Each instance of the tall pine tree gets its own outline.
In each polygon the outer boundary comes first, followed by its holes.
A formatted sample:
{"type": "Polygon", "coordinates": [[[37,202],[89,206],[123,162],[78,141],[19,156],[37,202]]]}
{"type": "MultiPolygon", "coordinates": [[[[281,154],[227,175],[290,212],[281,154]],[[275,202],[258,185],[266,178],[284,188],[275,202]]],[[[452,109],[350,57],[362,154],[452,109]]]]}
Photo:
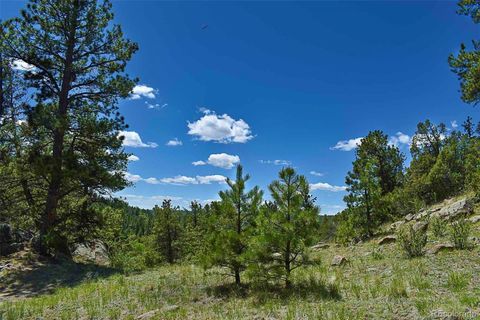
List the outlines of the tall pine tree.
{"type": "Polygon", "coordinates": [[[5,32],[4,53],[8,60],[30,65],[23,77],[29,88],[35,92],[34,104],[28,106],[28,123],[32,130],[31,149],[31,167],[39,178],[38,187],[43,189],[43,199],[40,203],[39,216],[36,220],[40,236],[40,247],[45,253],[48,247],[64,241],[67,234],[77,234],[80,239],[88,235],[88,230],[98,223],[90,204],[100,195],[123,188],[126,184],[122,172],[126,165],[126,157],[117,133],[125,128],[124,120],[117,111],[117,99],[127,97],[135,84],[124,72],[127,63],[137,49],[137,45],[124,38],[120,26],[112,24],[113,15],[109,1],[98,3],[94,0],[31,0],[20,17],[5,22],[3,26],[5,32]]]}
{"type": "Polygon", "coordinates": [[[308,247],[312,245],[317,235],[319,223],[319,209],[313,204],[314,198],[310,197],[309,185],[305,177],[297,174],[293,168],[288,167],[281,170],[279,174],[279,179],[271,183],[269,188],[273,201],[263,207],[257,220],[258,228],[252,244],[252,254],[257,263],[251,265],[252,272],[257,275],[266,276],[270,279],[283,279],[286,288],[291,287],[291,272],[309,262],[308,253],[308,247]]]}
{"type": "Polygon", "coordinates": [[[237,285],[241,285],[241,274],[247,267],[246,260],[248,245],[253,229],[255,219],[262,201],[263,192],[257,186],[246,192],[246,182],[250,179],[249,175],[243,175],[243,169],[241,165],[238,165],[236,171],[236,181],[226,180],[229,190],[219,192],[221,200],[220,202],[212,204],[213,210],[213,215],[211,216],[210,247],[205,258],[206,266],[215,265],[228,268],[229,274],[233,276],[237,285]]]}
{"type": "Polygon", "coordinates": [[[354,162],[352,171],[348,172],[346,180],[348,195],[343,198],[348,206],[350,214],[357,214],[364,221],[363,226],[367,235],[371,236],[376,223],[384,221],[386,217],[381,215],[381,199],[403,183],[403,167],[404,157],[396,146],[389,144],[387,136],[380,131],[376,130],[369,133],[361,142],[356,151],[356,158],[354,162]]]}

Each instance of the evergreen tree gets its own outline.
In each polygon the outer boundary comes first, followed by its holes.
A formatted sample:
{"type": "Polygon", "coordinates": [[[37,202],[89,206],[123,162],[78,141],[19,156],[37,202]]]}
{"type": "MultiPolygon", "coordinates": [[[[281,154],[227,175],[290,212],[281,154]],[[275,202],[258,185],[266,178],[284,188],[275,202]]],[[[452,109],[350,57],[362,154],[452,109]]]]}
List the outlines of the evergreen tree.
{"type": "Polygon", "coordinates": [[[253,231],[254,223],[260,205],[262,201],[263,192],[257,187],[255,187],[249,191],[246,191],[246,182],[250,179],[249,175],[243,175],[243,169],[241,165],[238,165],[236,171],[236,181],[226,180],[229,190],[219,192],[221,201],[216,203],[212,203],[212,211],[209,242],[210,246],[206,256],[205,262],[207,266],[216,265],[228,268],[230,273],[235,279],[237,285],[241,285],[241,274],[246,268],[246,256],[249,240],[253,231]]]}
{"type": "Polygon", "coordinates": [[[192,261],[196,261],[201,258],[205,251],[206,247],[206,236],[207,232],[205,211],[201,204],[196,201],[192,201],[190,205],[190,211],[186,211],[186,220],[183,228],[184,230],[182,238],[182,250],[184,259],[192,261]]]}
{"type": "Polygon", "coordinates": [[[464,127],[465,134],[466,134],[468,138],[472,138],[474,136],[475,132],[475,130],[473,120],[469,115],[462,125],[463,129],[464,127]]]}
{"type": "Polygon", "coordinates": [[[124,74],[126,64],[137,49],[137,45],[125,39],[119,26],[110,24],[113,18],[110,1],[99,4],[94,0],[31,0],[21,17],[3,23],[5,56],[10,61],[20,61],[32,66],[24,75],[25,82],[35,94],[35,104],[27,106],[28,123],[32,131],[30,146],[31,168],[40,179],[38,185],[43,191],[43,200],[40,205],[37,227],[40,232],[40,249],[44,252],[55,243],[64,243],[66,235],[76,237],[76,230],[85,230],[79,237],[88,236],[89,226],[98,224],[98,218],[91,209],[91,204],[100,195],[123,188],[126,184],[122,174],[127,162],[127,156],[122,149],[117,133],[125,128],[124,120],[117,111],[117,99],[128,97],[135,83],[124,74]]]}
{"type": "Polygon", "coordinates": [[[161,207],[155,206],[153,210],[155,215],[155,220],[154,233],[156,238],[158,250],[168,263],[173,263],[180,258],[181,254],[181,232],[182,234],[180,219],[177,208],[172,207],[171,200],[164,200],[161,207]]]}
{"type": "MultiPolygon", "coordinates": [[[[461,44],[459,53],[457,55],[451,54],[448,59],[450,67],[454,73],[456,73],[460,81],[460,86],[462,95],[461,97],[464,102],[476,105],[480,102],[480,83],[479,79],[480,57],[480,42],[477,40],[472,40],[471,49],[469,50],[465,44],[461,44]]],[[[457,12],[462,15],[470,16],[475,24],[480,23],[480,2],[477,0],[461,0],[458,4],[459,8],[457,12]]]]}
{"type": "Polygon", "coordinates": [[[199,227],[199,223],[200,217],[202,210],[202,206],[196,201],[192,201],[190,205],[190,208],[192,223],[193,228],[195,228],[199,227]]]}
{"type": "Polygon", "coordinates": [[[366,137],[362,139],[360,144],[356,151],[356,158],[353,164],[353,169],[348,174],[346,178],[347,190],[349,193],[344,199],[352,214],[359,214],[364,222],[363,226],[367,235],[370,236],[373,234],[373,229],[378,222],[384,221],[387,217],[383,213],[381,199],[401,185],[403,180],[403,167],[404,157],[396,146],[390,145],[388,141],[388,137],[380,131],[374,131],[369,133],[366,137]]]}
{"type": "Polygon", "coordinates": [[[253,241],[252,253],[258,263],[251,265],[252,273],[262,275],[272,279],[283,279],[287,288],[291,287],[291,272],[309,262],[307,249],[313,243],[318,231],[319,209],[310,201],[314,198],[309,197],[309,186],[305,177],[297,174],[293,168],[288,167],[281,170],[279,174],[279,179],[271,183],[269,187],[273,201],[262,207],[261,213],[257,219],[258,228],[257,233],[253,241]]]}

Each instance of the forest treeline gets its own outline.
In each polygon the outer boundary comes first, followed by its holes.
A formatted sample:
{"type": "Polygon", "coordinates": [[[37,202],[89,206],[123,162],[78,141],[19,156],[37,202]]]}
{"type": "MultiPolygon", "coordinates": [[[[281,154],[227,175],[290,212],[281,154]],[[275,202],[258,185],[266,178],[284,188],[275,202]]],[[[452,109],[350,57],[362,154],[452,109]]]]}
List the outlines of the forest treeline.
{"type": "MultiPolygon", "coordinates": [[[[69,255],[73,244],[99,239],[105,242],[111,254],[113,265],[127,270],[136,270],[162,263],[193,261],[208,267],[221,266],[240,284],[244,272],[265,279],[282,279],[286,286],[290,285],[290,273],[302,265],[309,264],[309,247],[319,241],[334,240],[343,243],[373,236],[382,224],[457,194],[471,192],[478,195],[480,188],[480,125],[469,116],[459,130],[425,120],[419,123],[410,145],[409,166],[405,165],[407,157],[382,131],[371,131],[356,148],[356,158],[346,178],[346,209],[334,217],[322,216],[310,192],[308,180],[290,167],[283,168],[265,191],[247,185],[248,177],[238,165],[235,180],[227,180],[227,188],[219,193],[220,200],[204,205],[194,201],[187,209],[174,207],[168,199],[151,210],[133,208],[111,195],[129,185],[125,175],[129,155],[123,148],[120,132],[128,127],[118,109],[118,101],[128,97],[137,81],[125,72],[127,64],[139,46],[124,37],[121,27],[114,24],[111,3],[91,0],[31,0],[19,17],[2,22],[0,29],[0,221],[35,234],[32,244],[39,253],[52,256],[69,255]]],[[[459,77],[463,102],[477,104],[480,99],[480,84],[478,77],[480,54],[478,43],[474,41],[470,46],[462,45],[458,53],[447,58],[451,68],[459,77]]],[[[464,0],[459,2],[459,13],[470,16],[475,24],[479,22],[480,1],[464,0]]]]}

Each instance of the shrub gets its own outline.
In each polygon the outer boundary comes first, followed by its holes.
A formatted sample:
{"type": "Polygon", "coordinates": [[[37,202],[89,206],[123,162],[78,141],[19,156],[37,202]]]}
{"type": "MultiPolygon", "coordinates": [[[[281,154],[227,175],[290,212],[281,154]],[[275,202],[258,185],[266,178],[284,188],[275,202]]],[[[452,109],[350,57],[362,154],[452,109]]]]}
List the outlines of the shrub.
{"type": "Polygon", "coordinates": [[[131,236],[120,243],[113,249],[113,253],[111,257],[112,266],[121,270],[126,273],[141,271],[159,264],[161,261],[159,254],[155,249],[154,240],[151,236],[145,236],[141,237],[131,236]]]}
{"type": "Polygon", "coordinates": [[[431,230],[433,235],[437,238],[439,238],[445,236],[447,230],[447,226],[445,222],[446,221],[444,221],[438,217],[434,217],[432,218],[431,218],[429,223],[429,227],[431,230]]]}
{"type": "Polygon", "coordinates": [[[415,230],[411,224],[403,226],[398,232],[397,235],[398,242],[400,246],[405,252],[407,256],[411,258],[421,256],[425,253],[423,250],[427,242],[427,235],[425,231],[421,230],[415,230]]]}
{"type": "Polygon", "coordinates": [[[469,238],[471,231],[471,224],[468,220],[462,219],[452,223],[450,230],[450,234],[451,240],[455,247],[455,248],[463,250],[463,249],[467,249],[470,247],[469,238]]]}

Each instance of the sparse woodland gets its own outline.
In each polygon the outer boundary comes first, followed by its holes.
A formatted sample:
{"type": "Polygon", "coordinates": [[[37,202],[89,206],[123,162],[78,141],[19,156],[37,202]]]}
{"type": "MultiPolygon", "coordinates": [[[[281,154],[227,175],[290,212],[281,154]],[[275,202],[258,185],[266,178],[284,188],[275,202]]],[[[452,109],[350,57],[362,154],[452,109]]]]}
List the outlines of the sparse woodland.
{"type": "MultiPolygon", "coordinates": [[[[108,254],[107,272],[94,271],[94,277],[57,290],[52,294],[18,301],[0,300],[0,319],[132,319],[239,318],[340,319],[370,318],[415,319],[431,316],[432,312],[462,314],[458,319],[480,318],[479,221],[470,218],[480,213],[480,118],[469,117],[456,129],[447,129],[446,124],[420,119],[410,145],[410,154],[403,154],[383,131],[373,130],[359,143],[354,161],[345,179],[347,194],[344,199],[347,208],[335,216],[323,215],[312,194],[306,177],[292,167],[283,167],[265,191],[249,183],[249,169],[237,165],[235,179],[228,179],[217,201],[203,205],[193,200],[189,208],[175,207],[169,199],[149,210],[136,208],[113,196],[129,184],[124,175],[129,154],[125,152],[119,132],[128,127],[127,120],[118,111],[118,100],[128,97],[137,80],[126,73],[127,64],[138,49],[137,44],[126,38],[114,19],[110,2],[87,0],[31,0],[19,17],[0,23],[0,238],[6,229],[28,234],[28,254],[43,259],[53,276],[66,272],[83,274],[71,260],[77,244],[101,242],[108,254]],[[454,218],[425,215],[425,226],[411,218],[444,202],[467,198],[469,211],[454,218]],[[433,246],[448,243],[451,253],[438,255],[427,254],[433,246]],[[377,245],[377,239],[389,233],[394,245],[377,245]],[[13,61],[23,61],[31,67],[20,70],[12,67],[13,61]],[[392,232],[388,226],[398,221],[406,221],[392,232]],[[136,316],[153,312],[144,318],[136,316]]],[[[463,101],[472,104],[472,114],[478,113],[480,94],[478,43],[474,42],[447,58],[450,68],[458,77],[463,101]]],[[[479,23],[480,1],[461,0],[458,12],[479,23]]],[[[5,282],[0,289],[14,288],[16,284],[7,269],[0,270],[5,282]]],[[[8,259],[7,249],[1,247],[0,255],[8,259]]]]}

